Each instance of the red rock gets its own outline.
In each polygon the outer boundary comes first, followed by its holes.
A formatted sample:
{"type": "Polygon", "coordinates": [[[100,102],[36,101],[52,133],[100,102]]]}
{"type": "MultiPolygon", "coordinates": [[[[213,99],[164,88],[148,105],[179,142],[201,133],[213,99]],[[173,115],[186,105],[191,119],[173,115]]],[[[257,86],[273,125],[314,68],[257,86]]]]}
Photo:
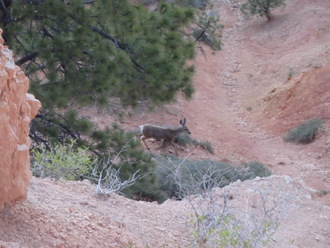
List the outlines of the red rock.
{"type": "MultiPolygon", "coordinates": [[[[28,186],[31,179],[29,150],[30,146],[29,136],[29,123],[34,118],[41,106],[41,103],[35,99],[33,95],[27,93],[29,86],[29,80],[17,65],[15,65],[12,52],[8,47],[3,45],[3,40],[1,37],[0,42],[0,138],[0,211],[6,203],[16,202],[26,199],[27,195],[28,186]]],[[[3,32],[0,29],[0,34],[3,32]]]]}

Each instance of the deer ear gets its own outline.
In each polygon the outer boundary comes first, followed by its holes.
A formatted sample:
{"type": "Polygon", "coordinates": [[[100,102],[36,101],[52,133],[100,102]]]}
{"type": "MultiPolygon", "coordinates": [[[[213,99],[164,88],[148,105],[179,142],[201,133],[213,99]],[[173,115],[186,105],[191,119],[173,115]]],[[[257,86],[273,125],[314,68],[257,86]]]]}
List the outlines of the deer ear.
{"type": "Polygon", "coordinates": [[[180,119],[180,125],[182,125],[183,121],[184,120],[180,119]]]}
{"type": "Polygon", "coordinates": [[[182,125],[185,125],[186,121],[186,118],[184,118],[183,121],[181,119],[182,123],[183,124],[179,123],[182,125]]]}

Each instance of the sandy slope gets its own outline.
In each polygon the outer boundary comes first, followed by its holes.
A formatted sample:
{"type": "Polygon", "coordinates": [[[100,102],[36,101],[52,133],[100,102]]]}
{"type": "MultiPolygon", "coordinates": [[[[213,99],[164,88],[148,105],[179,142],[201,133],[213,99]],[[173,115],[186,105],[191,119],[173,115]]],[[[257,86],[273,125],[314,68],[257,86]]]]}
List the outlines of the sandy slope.
{"type": "MultiPolygon", "coordinates": [[[[267,165],[276,175],[290,175],[282,177],[274,176],[270,178],[235,184],[216,192],[220,197],[229,191],[234,195],[232,203],[238,209],[246,207],[246,195],[260,188],[275,195],[279,192],[287,192],[290,199],[282,225],[274,237],[277,241],[273,247],[330,247],[330,194],[320,197],[315,193],[320,190],[330,190],[330,111],[330,2],[326,0],[287,0],[287,6],[283,12],[276,10],[272,22],[268,23],[262,18],[243,19],[237,7],[241,1],[213,1],[225,27],[223,35],[223,50],[214,54],[206,48],[207,56],[199,54],[195,61],[197,72],[195,78],[196,93],[190,102],[180,98],[176,102],[147,113],[143,107],[133,111],[121,124],[128,129],[135,129],[146,122],[157,124],[177,124],[181,117],[187,117],[187,125],[192,132],[193,138],[210,141],[215,149],[214,155],[195,147],[180,148],[180,155],[201,159],[208,158],[228,161],[236,164],[257,159],[267,165]],[[325,120],[325,130],[317,136],[316,141],[308,145],[297,145],[284,142],[282,138],[287,130],[310,117],[318,117],[325,120]]],[[[178,202],[169,201],[159,206],[155,203],[135,202],[116,195],[103,199],[93,197],[94,187],[87,182],[54,182],[33,178],[27,201],[8,208],[0,213],[0,247],[129,247],[130,243],[137,247],[179,247],[187,247],[190,243],[187,222],[192,212],[187,201],[178,202]]],[[[84,112],[103,126],[113,121],[106,111],[98,114],[87,108],[84,112]]],[[[170,153],[172,148],[161,149],[158,142],[150,143],[153,151],[159,153],[170,153]]]]}
{"type": "MultiPolygon", "coordinates": [[[[28,201],[7,208],[0,213],[0,247],[117,247],[189,247],[191,243],[192,232],[190,222],[194,213],[188,200],[180,201],[170,200],[160,205],[153,203],[133,201],[114,194],[106,198],[98,198],[93,195],[95,188],[88,182],[63,182],[55,183],[47,179],[33,178],[30,189],[28,201]]],[[[241,221],[246,221],[247,216],[254,214],[262,213],[263,205],[256,197],[260,195],[267,196],[268,209],[276,205],[276,216],[280,218],[281,224],[279,229],[274,236],[276,243],[271,243],[271,247],[306,247],[321,248],[328,247],[330,235],[329,228],[330,208],[312,199],[310,191],[301,180],[293,179],[288,176],[272,176],[268,178],[235,183],[222,189],[213,190],[213,198],[219,203],[205,208],[205,198],[193,197],[192,202],[199,211],[206,211],[209,207],[222,206],[224,195],[231,196],[228,205],[234,215],[239,216],[241,221]]],[[[252,223],[250,229],[254,229],[252,223]]]]}

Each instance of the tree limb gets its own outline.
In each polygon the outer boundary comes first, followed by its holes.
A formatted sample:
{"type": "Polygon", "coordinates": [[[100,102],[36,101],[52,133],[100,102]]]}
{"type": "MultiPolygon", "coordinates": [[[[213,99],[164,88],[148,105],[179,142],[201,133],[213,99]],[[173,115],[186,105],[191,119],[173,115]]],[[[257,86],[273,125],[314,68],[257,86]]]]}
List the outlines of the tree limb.
{"type": "Polygon", "coordinates": [[[210,24],[210,20],[208,20],[208,21],[202,32],[200,34],[195,40],[197,42],[198,41],[205,35],[206,31],[208,28],[210,24]]]}
{"type": "Polygon", "coordinates": [[[115,43],[116,47],[121,49],[125,51],[127,51],[128,50],[126,46],[122,43],[120,42],[112,36],[102,30],[101,30],[94,26],[91,27],[93,31],[98,33],[103,37],[109,39],[115,43]]]}
{"type": "Polygon", "coordinates": [[[9,8],[12,3],[13,0],[0,0],[0,9],[3,13],[1,18],[1,22],[5,27],[10,21],[11,23],[11,20],[9,8]]]}
{"type": "Polygon", "coordinates": [[[34,59],[38,56],[39,52],[38,51],[34,51],[24,57],[15,62],[16,65],[20,66],[25,63],[25,62],[30,61],[34,59]]]}

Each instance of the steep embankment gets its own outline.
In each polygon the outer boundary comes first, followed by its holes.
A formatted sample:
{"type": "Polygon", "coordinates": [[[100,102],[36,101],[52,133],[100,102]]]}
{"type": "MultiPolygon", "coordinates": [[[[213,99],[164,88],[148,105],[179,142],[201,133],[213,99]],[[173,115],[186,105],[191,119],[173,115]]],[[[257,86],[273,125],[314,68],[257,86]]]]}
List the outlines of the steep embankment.
{"type": "MultiPolygon", "coordinates": [[[[154,203],[133,201],[117,195],[113,194],[106,198],[98,198],[93,195],[95,188],[88,182],[61,182],[55,183],[47,179],[41,179],[33,178],[27,201],[18,204],[0,212],[0,246],[8,248],[27,247],[118,247],[122,248],[133,247],[139,248],[150,247],[189,247],[193,239],[193,231],[190,223],[194,218],[194,211],[187,200],[181,201],[170,200],[161,205],[154,203]]],[[[310,195],[311,191],[307,189],[303,182],[286,176],[272,176],[267,178],[235,183],[222,189],[213,190],[212,200],[213,204],[206,206],[207,197],[193,197],[191,202],[198,211],[222,207],[224,203],[224,196],[230,196],[226,206],[245,225],[249,222],[249,231],[255,230],[256,223],[254,218],[265,214],[264,207],[268,212],[266,221],[280,221],[281,225],[273,237],[278,243],[272,243],[271,247],[281,248],[285,247],[289,248],[302,247],[324,248],[329,246],[329,230],[330,208],[312,199],[310,195]]]]}

